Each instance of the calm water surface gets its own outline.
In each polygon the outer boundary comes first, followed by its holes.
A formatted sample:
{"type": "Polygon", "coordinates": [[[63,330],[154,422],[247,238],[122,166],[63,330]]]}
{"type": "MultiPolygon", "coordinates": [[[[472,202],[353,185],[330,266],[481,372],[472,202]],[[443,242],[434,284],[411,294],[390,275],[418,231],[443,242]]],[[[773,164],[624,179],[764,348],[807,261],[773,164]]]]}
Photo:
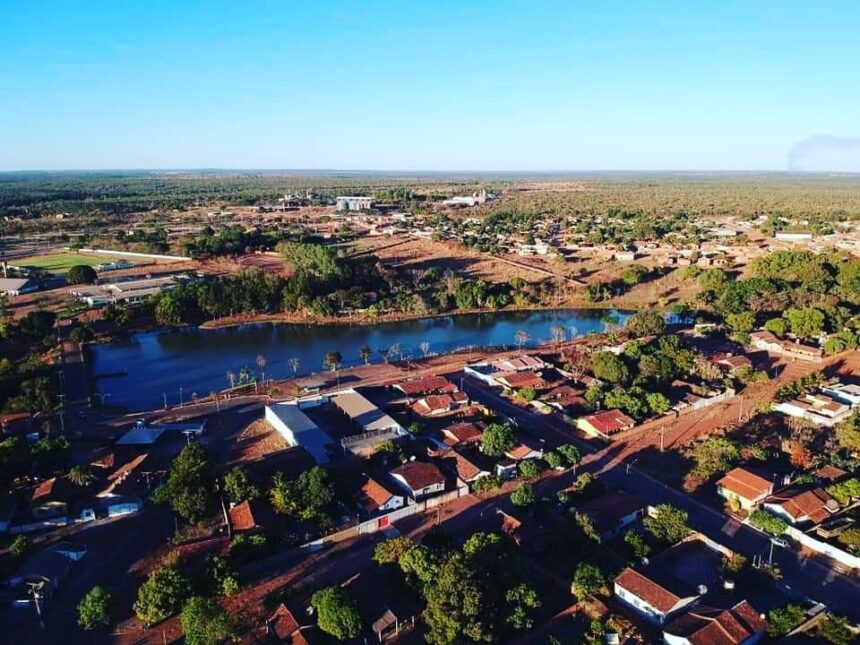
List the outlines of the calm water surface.
{"type": "Polygon", "coordinates": [[[399,345],[404,356],[422,356],[421,343],[429,343],[429,352],[442,353],[469,346],[514,345],[517,331],[525,330],[530,336],[529,345],[551,340],[551,328],[564,325],[568,336],[604,330],[606,317],[610,314],[623,321],[625,313],[602,310],[556,310],[536,312],[503,312],[440,317],[375,325],[330,325],[258,324],[215,330],[188,329],[140,333],[123,342],[92,347],[93,367],[96,376],[126,371],[128,375],[97,379],[99,392],[110,395],[106,402],[133,410],[144,410],[162,406],[165,394],[170,405],[179,402],[181,386],[183,399],[187,402],[195,392],[202,396],[229,386],[228,371],[238,374],[243,367],[259,375],[256,359],[260,354],[266,358],[266,378],[279,378],[293,375],[288,360],[293,356],[300,360],[299,374],[321,371],[324,355],[330,351],[340,351],[345,367],[361,364],[359,349],[366,344],[373,349],[372,363],[383,361],[378,349],[399,345]]]}

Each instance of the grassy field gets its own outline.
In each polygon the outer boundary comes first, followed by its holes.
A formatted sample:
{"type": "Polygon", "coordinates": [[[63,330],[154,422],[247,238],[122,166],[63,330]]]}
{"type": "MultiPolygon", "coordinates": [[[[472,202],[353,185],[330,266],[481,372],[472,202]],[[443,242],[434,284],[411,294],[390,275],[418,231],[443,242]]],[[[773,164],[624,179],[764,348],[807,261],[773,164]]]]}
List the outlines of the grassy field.
{"type": "Polygon", "coordinates": [[[18,266],[30,268],[40,268],[52,273],[64,274],[73,266],[78,265],[86,265],[94,267],[100,264],[115,261],[120,258],[116,256],[111,256],[95,254],[90,254],[70,253],[59,253],[42,255],[23,259],[18,266]]]}

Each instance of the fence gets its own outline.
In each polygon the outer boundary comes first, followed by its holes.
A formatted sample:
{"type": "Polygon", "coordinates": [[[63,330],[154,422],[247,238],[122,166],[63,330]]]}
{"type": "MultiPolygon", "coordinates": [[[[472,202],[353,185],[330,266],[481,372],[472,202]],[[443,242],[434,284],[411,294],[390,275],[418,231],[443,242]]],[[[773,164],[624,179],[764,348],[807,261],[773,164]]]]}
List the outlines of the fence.
{"type": "Polygon", "coordinates": [[[818,540],[794,527],[788,527],[786,533],[805,547],[815,552],[823,555],[843,565],[852,569],[860,569],[860,559],[837,547],[818,540]]]}

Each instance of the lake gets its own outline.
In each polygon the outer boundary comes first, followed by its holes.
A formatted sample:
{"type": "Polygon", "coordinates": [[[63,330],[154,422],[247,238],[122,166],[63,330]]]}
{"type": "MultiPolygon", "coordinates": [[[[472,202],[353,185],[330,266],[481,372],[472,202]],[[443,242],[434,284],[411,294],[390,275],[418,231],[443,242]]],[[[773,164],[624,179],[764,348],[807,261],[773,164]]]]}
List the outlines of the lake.
{"type": "Polygon", "coordinates": [[[517,332],[523,329],[529,336],[528,347],[552,340],[552,327],[564,326],[568,336],[604,330],[606,317],[611,314],[622,321],[628,314],[610,310],[566,310],[503,312],[446,316],[373,325],[313,325],[266,323],[211,330],[194,328],[139,333],[122,342],[91,346],[94,375],[116,374],[127,370],[127,374],[97,379],[99,392],[110,395],[107,403],[138,411],[162,407],[165,395],[171,405],[179,402],[181,387],[183,401],[189,401],[194,392],[201,396],[231,386],[227,374],[231,370],[237,377],[242,367],[259,376],[256,360],[261,355],[266,358],[265,378],[284,378],[293,374],[289,359],[299,358],[299,375],[321,371],[326,352],[340,351],[344,367],[361,364],[359,349],[366,344],[373,350],[372,363],[383,361],[379,349],[399,345],[404,357],[423,355],[424,348],[433,353],[444,353],[471,346],[515,345],[517,332]]]}

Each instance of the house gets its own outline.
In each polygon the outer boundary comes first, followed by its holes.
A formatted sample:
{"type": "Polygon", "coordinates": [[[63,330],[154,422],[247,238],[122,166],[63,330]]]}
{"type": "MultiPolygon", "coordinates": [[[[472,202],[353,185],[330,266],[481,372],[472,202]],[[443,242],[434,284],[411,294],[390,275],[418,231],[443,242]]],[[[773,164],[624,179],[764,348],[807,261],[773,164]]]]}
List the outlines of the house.
{"type": "Polygon", "coordinates": [[[753,368],[753,363],[746,355],[727,355],[713,361],[716,366],[726,373],[733,374],[739,369],[744,368],[753,368]]]}
{"type": "Polygon", "coordinates": [[[317,464],[325,464],[329,462],[328,449],[335,444],[334,440],[302,411],[298,402],[271,404],[265,407],[265,418],[276,431],[281,434],[290,446],[301,446],[313,457],[317,464]]]}
{"type": "Polygon", "coordinates": [[[381,483],[369,476],[356,496],[356,503],[362,512],[368,515],[374,515],[378,513],[397,509],[401,507],[405,504],[405,500],[403,496],[394,493],[381,483]]]}
{"type": "Polygon", "coordinates": [[[481,441],[485,424],[482,422],[459,422],[441,429],[443,441],[447,446],[453,446],[463,444],[473,444],[481,441]]]}
{"type": "Polygon", "coordinates": [[[644,516],[646,504],[636,496],[624,491],[613,491],[600,496],[578,507],[577,512],[588,517],[600,538],[599,542],[609,540],[621,534],[621,532],[644,516]]]}
{"type": "Polygon", "coordinates": [[[819,488],[804,490],[796,488],[791,488],[779,492],[766,499],[763,505],[766,509],[792,525],[807,523],[818,524],[839,510],[838,503],[823,489],[819,488]]]}
{"type": "Polygon", "coordinates": [[[42,482],[26,492],[25,497],[31,516],[36,520],[40,520],[65,516],[68,510],[68,502],[73,491],[71,490],[73,486],[66,478],[53,477],[42,482]]]}
{"type": "Polygon", "coordinates": [[[763,639],[766,623],[765,618],[748,602],[744,599],[729,609],[719,609],[701,605],[671,621],[663,630],[664,641],[670,645],[750,645],[763,639]]]}
{"type": "Polygon", "coordinates": [[[860,406],[860,386],[852,384],[835,383],[822,387],[821,391],[825,394],[841,402],[849,405],[853,407],[860,406]]]}
{"type": "Polygon", "coordinates": [[[691,591],[679,595],[642,573],[628,566],[614,580],[614,593],[616,597],[635,612],[650,622],[662,624],[697,602],[699,595],[691,591]]]}
{"type": "MultiPolygon", "coordinates": [[[[87,553],[86,545],[67,541],[63,541],[39,551],[28,558],[14,573],[9,580],[9,586],[13,588],[22,588],[32,585],[38,585],[42,600],[49,600],[53,593],[71,572],[74,563],[80,561],[87,553]]],[[[32,602],[32,596],[24,595],[23,603],[32,602]]],[[[24,594],[18,593],[19,599],[24,594]]]]}
{"type": "Polygon", "coordinates": [[[598,412],[594,414],[579,418],[577,421],[577,428],[590,435],[607,438],[612,435],[631,428],[635,425],[635,420],[616,409],[611,409],[598,412]]]}
{"type": "Polygon", "coordinates": [[[518,462],[513,459],[505,459],[496,463],[494,467],[494,473],[505,480],[508,480],[516,477],[518,470],[518,462]]]}
{"type": "Polygon", "coordinates": [[[524,371],[518,372],[506,373],[496,376],[497,383],[509,389],[518,390],[524,388],[540,389],[545,387],[546,383],[538,372],[532,371],[524,371]]]}
{"type": "MultiPolygon", "coordinates": [[[[319,643],[328,642],[327,638],[315,624],[307,623],[303,625],[299,623],[294,613],[284,603],[280,603],[272,614],[266,621],[264,638],[263,642],[294,645],[309,645],[319,643]]],[[[303,611],[296,614],[303,615],[303,611]]]]}
{"type": "Polygon", "coordinates": [[[421,378],[394,384],[393,388],[400,391],[408,397],[419,397],[434,394],[452,394],[457,391],[457,387],[443,376],[429,376],[421,378]]]}
{"type": "Polygon", "coordinates": [[[468,484],[472,484],[482,478],[490,475],[490,473],[479,466],[458,451],[452,450],[445,457],[445,465],[448,466],[459,479],[468,484]]]}
{"type": "Polygon", "coordinates": [[[762,350],[796,359],[817,362],[821,360],[823,356],[823,350],[819,347],[814,347],[797,342],[793,342],[779,339],[773,333],[766,331],[758,331],[750,333],[750,346],[758,350],[762,350]]]}
{"type": "Polygon", "coordinates": [[[720,496],[728,500],[736,500],[742,509],[749,510],[773,493],[773,482],[743,467],[736,467],[724,475],[717,483],[717,491],[720,496]]]}
{"type": "Polygon", "coordinates": [[[468,404],[469,399],[465,392],[455,392],[452,394],[437,394],[429,395],[417,401],[411,408],[414,412],[420,416],[435,416],[445,414],[463,406],[468,404]]]}
{"type": "Polygon", "coordinates": [[[504,454],[505,456],[514,461],[523,461],[533,459],[543,459],[543,449],[527,442],[522,442],[504,454]]]}
{"type": "Polygon", "coordinates": [[[274,516],[270,506],[259,500],[246,500],[231,507],[228,513],[230,524],[233,530],[238,533],[249,532],[258,532],[273,524],[274,520],[274,516]]]}
{"type": "Polygon", "coordinates": [[[417,461],[410,461],[389,472],[392,477],[402,489],[406,491],[412,499],[418,500],[434,494],[444,492],[446,478],[436,465],[430,463],[417,461]]]}
{"type": "Polygon", "coordinates": [[[12,296],[16,296],[35,291],[38,289],[38,284],[28,278],[0,278],[0,295],[12,296]]]}
{"type": "Polygon", "coordinates": [[[579,408],[584,408],[588,405],[584,397],[584,390],[573,387],[569,385],[560,385],[542,395],[541,400],[548,405],[557,409],[563,412],[579,408]]]}
{"type": "Polygon", "coordinates": [[[773,404],[771,409],[790,416],[804,419],[816,425],[830,427],[838,424],[847,419],[851,413],[851,406],[821,393],[805,393],[794,399],[773,404]]]}

